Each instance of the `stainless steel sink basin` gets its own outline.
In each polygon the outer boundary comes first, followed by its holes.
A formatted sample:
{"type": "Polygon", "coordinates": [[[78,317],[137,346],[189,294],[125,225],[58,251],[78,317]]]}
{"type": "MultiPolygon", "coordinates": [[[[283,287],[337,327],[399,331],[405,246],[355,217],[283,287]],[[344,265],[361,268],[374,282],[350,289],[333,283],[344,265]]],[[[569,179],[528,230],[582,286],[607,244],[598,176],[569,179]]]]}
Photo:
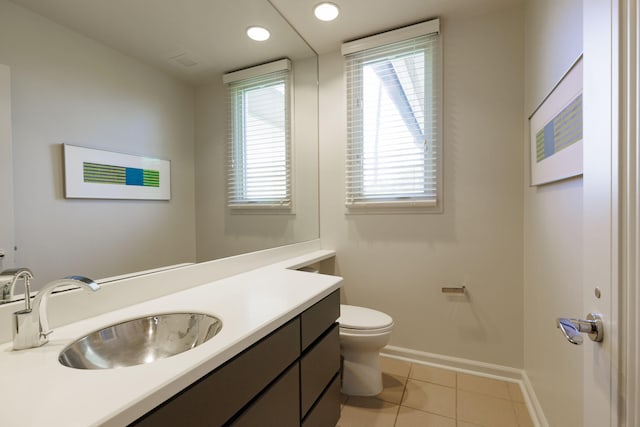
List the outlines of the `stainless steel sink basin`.
{"type": "Polygon", "coordinates": [[[131,320],[103,328],[77,340],[65,348],[60,354],[58,359],[60,363],[71,368],[84,369],[107,369],[151,363],[189,350],[209,340],[221,330],[223,324],[219,319],[205,314],[191,313],[170,313],[149,316],[131,320]]]}

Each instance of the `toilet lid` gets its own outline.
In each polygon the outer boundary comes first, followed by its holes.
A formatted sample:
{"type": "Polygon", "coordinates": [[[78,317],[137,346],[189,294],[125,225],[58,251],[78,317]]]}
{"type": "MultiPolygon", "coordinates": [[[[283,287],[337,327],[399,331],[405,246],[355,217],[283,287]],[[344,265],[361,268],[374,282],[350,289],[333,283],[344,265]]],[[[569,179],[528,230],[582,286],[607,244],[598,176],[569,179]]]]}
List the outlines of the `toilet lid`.
{"type": "Polygon", "coordinates": [[[380,329],[390,326],[393,322],[392,318],[386,314],[378,311],[363,307],[347,305],[341,305],[341,314],[338,320],[341,328],[360,329],[380,329]]]}

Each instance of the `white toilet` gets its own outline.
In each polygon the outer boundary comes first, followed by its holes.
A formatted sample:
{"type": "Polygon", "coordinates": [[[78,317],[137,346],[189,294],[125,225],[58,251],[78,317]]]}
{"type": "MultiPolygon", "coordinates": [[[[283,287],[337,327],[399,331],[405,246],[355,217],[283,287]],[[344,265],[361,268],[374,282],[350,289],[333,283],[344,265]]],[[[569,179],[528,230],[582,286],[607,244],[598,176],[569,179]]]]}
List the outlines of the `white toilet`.
{"type": "Polygon", "coordinates": [[[379,351],[389,342],[393,325],[393,319],[388,315],[378,311],[362,307],[347,305],[341,305],[341,314],[338,320],[341,351],[343,362],[342,393],[347,395],[360,396],[371,396],[379,394],[383,389],[381,369],[379,363],[379,351]]]}

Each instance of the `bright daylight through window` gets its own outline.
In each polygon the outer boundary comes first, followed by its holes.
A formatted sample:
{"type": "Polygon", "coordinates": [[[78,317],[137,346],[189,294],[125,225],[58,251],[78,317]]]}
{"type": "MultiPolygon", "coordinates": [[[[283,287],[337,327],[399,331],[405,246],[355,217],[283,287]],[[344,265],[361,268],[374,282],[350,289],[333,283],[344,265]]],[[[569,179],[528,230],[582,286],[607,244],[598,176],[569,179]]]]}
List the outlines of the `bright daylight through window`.
{"type": "MultiPolygon", "coordinates": [[[[346,204],[349,208],[368,207],[438,207],[439,187],[439,131],[438,32],[430,32],[425,34],[382,44],[374,35],[375,47],[368,47],[368,39],[360,40],[343,45],[347,66],[348,119],[347,181],[346,204]]],[[[398,39],[397,32],[382,34],[384,41],[388,37],[398,39]]],[[[433,24],[430,20],[428,28],[433,29],[433,24]]],[[[407,29],[400,29],[400,34],[407,29]]]]}
{"type": "MultiPolygon", "coordinates": [[[[228,205],[233,208],[287,208],[291,206],[290,163],[289,60],[277,61],[286,68],[271,72],[271,64],[267,64],[269,72],[252,76],[251,69],[225,75],[225,83],[228,83],[230,112],[230,137],[228,167],[228,205]]],[[[258,72],[265,69],[259,67],[258,72]]]]}

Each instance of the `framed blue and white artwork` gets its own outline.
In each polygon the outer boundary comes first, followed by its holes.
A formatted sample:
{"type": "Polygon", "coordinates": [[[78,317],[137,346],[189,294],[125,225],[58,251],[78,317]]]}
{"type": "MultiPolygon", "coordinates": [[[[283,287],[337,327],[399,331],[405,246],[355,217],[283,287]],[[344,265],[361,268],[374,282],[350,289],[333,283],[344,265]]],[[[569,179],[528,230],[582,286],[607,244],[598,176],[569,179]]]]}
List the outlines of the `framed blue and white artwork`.
{"type": "Polygon", "coordinates": [[[531,168],[531,185],[536,186],[581,175],[583,171],[583,119],[582,106],[583,68],[581,56],[535,111],[529,120],[530,126],[531,168]]]}
{"type": "Polygon", "coordinates": [[[170,200],[170,161],[154,158],[126,154],[63,144],[64,156],[65,198],[124,199],[170,200]]]}

